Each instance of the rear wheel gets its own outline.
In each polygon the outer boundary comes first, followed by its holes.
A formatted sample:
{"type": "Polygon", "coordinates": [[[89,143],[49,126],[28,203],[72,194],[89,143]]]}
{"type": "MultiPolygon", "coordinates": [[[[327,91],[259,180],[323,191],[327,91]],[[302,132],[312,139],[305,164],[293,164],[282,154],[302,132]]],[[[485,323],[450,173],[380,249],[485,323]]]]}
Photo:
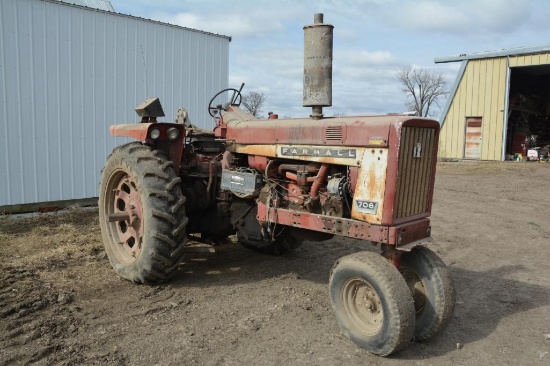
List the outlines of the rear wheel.
{"type": "Polygon", "coordinates": [[[285,232],[279,236],[271,240],[262,238],[257,240],[253,239],[245,239],[241,233],[237,233],[237,236],[239,243],[248,249],[264,254],[271,255],[283,255],[291,253],[302,244],[303,240],[299,238],[292,237],[285,232]]]}
{"type": "Polygon", "coordinates": [[[413,251],[403,253],[401,258],[399,270],[404,278],[413,296],[416,316],[416,324],[414,334],[414,340],[419,341],[430,339],[441,331],[447,326],[453,315],[455,303],[455,292],[452,279],[445,264],[434,252],[427,248],[423,247],[417,247],[413,251]]]}
{"type": "Polygon", "coordinates": [[[263,254],[272,255],[282,255],[291,253],[302,244],[303,239],[292,236],[289,229],[285,226],[269,224],[269,231],[267,226],[261,226],[256,217],[258,212],[257,204],[248,208],[246,213],[240,221],[237,233],[238,242],[246,248],[263,254]]]}
{"type": "Polygon", "coordinates": [[[103,241],[109,259],[116,272],[123,278],[140,283],[156,283],[165,281],[174,275],[182,258],[186,235],[185,229],[187,222],[184,205],[185,199],[181,193],[180,178],[175,175],[172,162],[161,152],[139,142],[118,146],[108,158],[102,173],[99,196],[99,215],[103,241]]]}
{"type": "Polygon", "coordinates": [[[385,356],[402,349],[408,345],[413,335],[415,324],[414,307],[409,288],[397,269],[384,258],[378,254],[370,252],[359,252],[340,258],[335,264],[331,272],[329,286],[331,304],[341,331],[352,341],[361,347],[372,353],[385,356]]]}

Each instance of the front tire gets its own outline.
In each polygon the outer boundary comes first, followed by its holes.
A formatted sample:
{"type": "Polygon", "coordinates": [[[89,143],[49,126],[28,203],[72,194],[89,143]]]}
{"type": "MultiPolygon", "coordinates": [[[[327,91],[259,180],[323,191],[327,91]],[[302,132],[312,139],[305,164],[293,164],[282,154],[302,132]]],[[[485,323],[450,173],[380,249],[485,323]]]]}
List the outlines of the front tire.
{"type": "Polygon", "coordinates": [[[104,246],[110,262],[117,274],[126,279],[139,283],[157,283],[165,281],[175,275],[182,258],[186,235],[185,199],[181,192],[180,178],[175,175],[172,162],[160,151],[139,142],[133,142],[116,148],[108,158],[102,176],[99,193],[99,216],[104,246]]]}
{"type": "Polygon", "coordinates": [[[414,334],[414,341],[423,341],[431,338],[443,330],[449,323],[453,315],[455,303],[455,291],[452,279],[444,262],[432,251],[425,247],[417,247],[413,251],[403,253],[401,259],[399,270],[405,279],[409,287],[415,303],[416,323],[414,334]]]}
{"type": "Polygon", "coordinates": [[[378,355],[385,356],[407,347],[413,335],[415,324],[414,307],[409,288],[397,269],[384,258],[378,254],[370,252],[359,252],[340,258],[335,264],[331,272],[329,286],[331,303],[338,323],[341,330],[351,341],[370,352],[378,355]]]}

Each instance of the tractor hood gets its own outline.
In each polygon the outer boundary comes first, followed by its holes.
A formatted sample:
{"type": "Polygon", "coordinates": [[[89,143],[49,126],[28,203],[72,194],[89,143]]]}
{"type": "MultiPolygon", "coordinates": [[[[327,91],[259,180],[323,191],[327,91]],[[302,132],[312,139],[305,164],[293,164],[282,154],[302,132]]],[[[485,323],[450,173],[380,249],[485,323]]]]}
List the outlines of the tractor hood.
{"type": "Polygon", "coordinates": [[[401,127],[416,127],[431,128],[439,130],[439,123],[431,119],[399,115],[339,117],[325,118],[314,120],[308,118],[292,119],[243,120],[241,113],[229,112],[223,116],[226,127],[226,139],[238,144],[278,144],[346,146],[381,147],[389,147],[390,136],[400,136],[401,127]]]}

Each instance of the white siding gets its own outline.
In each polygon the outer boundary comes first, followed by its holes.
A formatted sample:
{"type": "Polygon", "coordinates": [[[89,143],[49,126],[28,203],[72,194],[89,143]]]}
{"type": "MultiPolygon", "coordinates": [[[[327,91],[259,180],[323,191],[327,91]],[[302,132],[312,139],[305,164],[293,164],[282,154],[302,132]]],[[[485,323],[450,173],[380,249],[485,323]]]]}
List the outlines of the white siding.
{"type": "Polygon", "coordinates": [[[0,0],[0,206],[29,203],[96,197],[101,169],[107,156],[114,147],[125,141],[109,136],[108,126],[117,123],[129,123],[139,120],[133,109],[146,98],[156,96],[160,98],[166,115],[164,121],[173,121],[178,107],[186,107],[193,123],[204,128],[213,128],[212,120],[206,111],[209,98],[228,84],[228,60],[229,38],[133,17],[56,2],[37,0],[0,0]]]}
{"type": "Polygon", "coordinates": [[[56,1],[61,1],[67,3],[85,6],[102,10],[110,11],[114,12],[115,11],[110,1],[108,0],[58,0],[56,1]]]}

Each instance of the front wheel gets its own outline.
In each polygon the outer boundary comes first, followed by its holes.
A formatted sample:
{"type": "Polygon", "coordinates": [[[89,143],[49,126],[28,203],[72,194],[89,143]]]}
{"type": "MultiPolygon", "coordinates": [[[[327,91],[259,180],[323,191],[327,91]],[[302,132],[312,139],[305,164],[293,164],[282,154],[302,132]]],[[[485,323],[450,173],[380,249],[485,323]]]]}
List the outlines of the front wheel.
{"type": "Polygon", "coordinates": [[[157,283],[165,281],[174,275],[182,258],[186,235],[185,199],[181,193],[180,178],[175,175],[172,162],[161,152],[139,142],[134,142],[117,147],[109,157],[103,170],[99,193],[99,218],[105,250],[114,269],[121,277],[139,283],[157,283]]]}
{"type": "Polygon", "coordinates": [[[378,254],[370,252],[359,252],[340,258],[335,264],[331,272],[329,286],[331,303],[338,323],[341,330],[351,341],[370,352],[384,357],[406,347],[412,338],[415,326],[415,317],[413,301],[408,287],[398,270],[384,258],[378,254]]]}
{"type": "Polygon", "coordinates": [[[455,292],[453,282],[445,263],[432,251],[425,247],[418,247],[410,252],[406,252],[402,254],[399,270],[403,276],[409,287],[414,300],[416,319],[416,325],[414,333],[414,340],[418,341],[422,341],[430,339],[444,329],[450,321],[453,315],[455,303],[455,292]]]}

